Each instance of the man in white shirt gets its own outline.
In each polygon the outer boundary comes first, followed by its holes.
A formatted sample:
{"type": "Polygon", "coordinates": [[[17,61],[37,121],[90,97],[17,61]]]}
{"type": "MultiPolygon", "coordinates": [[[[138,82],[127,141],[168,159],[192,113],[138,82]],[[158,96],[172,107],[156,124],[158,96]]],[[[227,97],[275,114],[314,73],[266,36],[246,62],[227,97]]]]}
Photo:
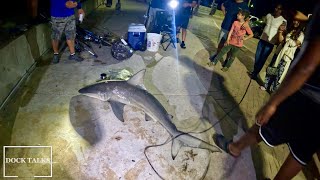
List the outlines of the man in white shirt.
{"type": "Polygon", "coordinates": [[[279,43],[280,40],[281,42],[281,36],[282,32],[285,28],[286,20],[282,17],[283,7],[280,3],[279,5],[277,5],[273,14],[267,14],[266,19],[266,25],[264,29],[263,33],[260,38],[260,40],[258,44],[255,56],[255,61],[253,73],[252,71],[250,75],[252,79],[256,79],[259,73],[263,67],[268,57],[272,51],[275,44],[279,43]]]}

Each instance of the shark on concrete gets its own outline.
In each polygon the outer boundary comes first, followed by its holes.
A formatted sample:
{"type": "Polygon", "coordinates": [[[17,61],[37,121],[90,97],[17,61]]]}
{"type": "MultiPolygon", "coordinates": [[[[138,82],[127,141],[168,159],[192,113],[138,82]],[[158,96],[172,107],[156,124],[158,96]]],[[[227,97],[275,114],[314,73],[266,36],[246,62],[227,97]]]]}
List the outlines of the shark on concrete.
{"type": "Polygon", "coordinates": [[[155,97],[146,90],[143,84],[144,76],[146,70],[144,69],[132,76],[129,80],[125,81],[109,81],[90,85],[79,90],[79,93],[94,98],[104,101],[108,101],[110,103],[114,113],[120,121],[124,121],[123,116],[123,109],[124,105],[128,105],[133,106],[144,111],[146,115],[146,120],[154,120],[159,122],[170,134],[173,138],[172,143],[171,153],[173,160],[176,157],[182,145],[197,148],[206,149],[212,152],[221,152],[221,150],[216,146],[210,144],[196,137],[178,130],[172,121],[172,117],[155,97]]]}

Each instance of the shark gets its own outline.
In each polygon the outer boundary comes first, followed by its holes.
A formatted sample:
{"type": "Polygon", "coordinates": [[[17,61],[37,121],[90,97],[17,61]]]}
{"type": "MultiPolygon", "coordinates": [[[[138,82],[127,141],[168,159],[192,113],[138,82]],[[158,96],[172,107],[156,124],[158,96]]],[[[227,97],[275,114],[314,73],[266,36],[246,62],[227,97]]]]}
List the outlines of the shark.
{"type": "Polygon", "coordinates": [[[174,123],[172,121],[173,116],[169,114],[159,101],[150,93],[146,89],[143,84],[146,68],[136,73],[131,78],[126,81],[110,81],[102,82],[90,85],[80,89],[79,93],[86,96],[109,102],[114,113],[118,119],[124,122],[123,115],[123,109],[125,105],[133,106],[145,112],[145,118],[147,121],[151,120],[158,121],[167,131],[171,135],[172,139],[171,154],[173,160],[175,159],[179,151],[182,146],[186,146],[195,148],[206,149],[212,152],[222,152],[220,148],[182,131],[178,130],[174,123]]]}

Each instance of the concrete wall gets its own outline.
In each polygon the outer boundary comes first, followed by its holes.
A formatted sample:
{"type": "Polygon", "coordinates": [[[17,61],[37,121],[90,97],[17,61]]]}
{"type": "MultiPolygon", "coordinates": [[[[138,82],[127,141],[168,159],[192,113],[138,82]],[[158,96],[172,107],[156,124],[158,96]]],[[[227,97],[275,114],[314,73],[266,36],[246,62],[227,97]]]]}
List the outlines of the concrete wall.
{"type": "MultiPolygon", "coordinates": [[[[42,55],[48,50],[51,49],[51,43],[50,36],[51,32],[49,24],[41,24],[31,28],[25,33],[14,40],[7,45],[0,49],[0,106],[4,102],[6,98],[25,74],[36,61],[42,55]]],[[[86,12],[87,15],[100,5],[104,3],[104,0],[88,0],[83,3],[83,8],[86,12]]]]}

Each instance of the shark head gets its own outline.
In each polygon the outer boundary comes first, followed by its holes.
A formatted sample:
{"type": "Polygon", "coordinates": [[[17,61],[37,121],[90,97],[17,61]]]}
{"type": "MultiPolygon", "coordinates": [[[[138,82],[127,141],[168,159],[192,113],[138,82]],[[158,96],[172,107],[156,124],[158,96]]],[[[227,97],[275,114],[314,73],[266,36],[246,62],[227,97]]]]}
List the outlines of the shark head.
{"type": "Polygon", "coordinates": [[[79,94],[80,93],[87,96],[98,99],[102,101],[108,101],[110,99],[112,92],[113,88],[106,82],[102,82],[104,83],[93,84],[95,85],[90,85],[79,90],[79,94]]]}
{"type": "MultiPolygon", "coordinates": [[[[103,101],[107,101],[110,100],[110,99],[114,93],[117,94],[117,91],[113,91],[117,88],[116,87],[113,82],[104,82],[102,83],[101,83],[90,85],[79,90],[79,93],[83,94],[83,95],[98,99],[103,101]]],[[[127,83],[138,88],[146,90],[143,84],[144,75],[146,70],[144,69],[142,70],[141,70],[134,75],[127,81],[124,83],[127,83]]]]}

